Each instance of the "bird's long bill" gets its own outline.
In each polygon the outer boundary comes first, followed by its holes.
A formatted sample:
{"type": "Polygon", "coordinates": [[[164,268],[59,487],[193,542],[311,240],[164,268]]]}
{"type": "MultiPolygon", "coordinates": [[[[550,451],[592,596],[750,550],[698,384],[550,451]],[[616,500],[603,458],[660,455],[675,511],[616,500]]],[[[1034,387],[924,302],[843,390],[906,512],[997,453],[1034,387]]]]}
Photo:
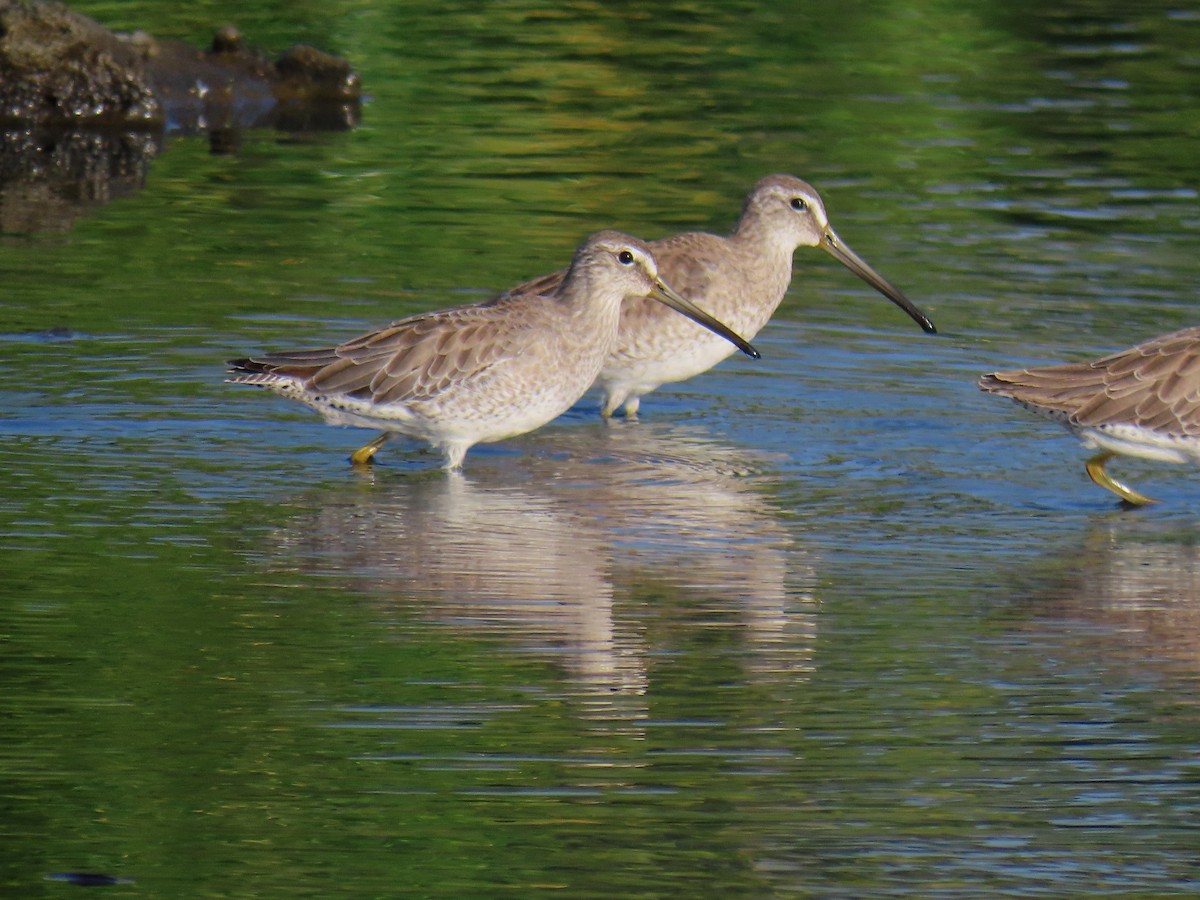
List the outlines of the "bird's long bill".
{"type": "Polygon", "coordinates": [[[847,246],[831,229],[827,229],[820,246],[833,257],[907,313],[927,333],[936,333],[936,329],[931,320],[898,289],[880,275],[847,246]]]}
{"type": "Polygon", "coordinates": [[[673,290],[662,281],[658,279],[654,290],[648,295],[663,303],[705,328],[731,342],[746,355],[754,359],[762,358],[760,353],[748,342],[728,327],[673,290]]]}

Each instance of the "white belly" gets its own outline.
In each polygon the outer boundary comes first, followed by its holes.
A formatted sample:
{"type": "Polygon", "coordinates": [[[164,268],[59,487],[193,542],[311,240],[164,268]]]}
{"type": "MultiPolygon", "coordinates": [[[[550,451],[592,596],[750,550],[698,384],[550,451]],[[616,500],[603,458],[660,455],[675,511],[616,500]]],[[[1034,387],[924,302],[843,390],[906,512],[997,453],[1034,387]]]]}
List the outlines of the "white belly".
{"type": "Polygon", "coordinates": [[[1159,461],[1183,464],[1187,463],[1200,464],[1200,442],[1193,438],[1172,436],[1131,425],[1107,425],[1098,427],[1072,427],[1087,448],[1105,450],[1125,455],[1159,461]]]}

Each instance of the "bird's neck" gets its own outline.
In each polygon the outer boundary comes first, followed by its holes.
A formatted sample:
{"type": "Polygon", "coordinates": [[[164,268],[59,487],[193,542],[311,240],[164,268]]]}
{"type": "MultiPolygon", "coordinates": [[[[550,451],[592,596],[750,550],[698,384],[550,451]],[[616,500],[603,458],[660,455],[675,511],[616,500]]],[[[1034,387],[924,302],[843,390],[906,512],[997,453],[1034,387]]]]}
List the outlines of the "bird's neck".
{"type": "Polygon", "coordinates": [[[790,273],[792,264],[792,258],[796,249],[795,243],[781,236],[778,231],[759,218],[751,215],[743,215],[728,240],[735,253],[741,258],[752,262],[755,267],[790,273]]]}
{"type": "Polygon", "coordinates": [[[748,246],[752,245],[760,249],[767,247],[774,248],[778,246],[781,252],[791,252],[795,248],[784,248],[785,242],[779,240],[778,232],[760,217],[748,212],[740,218],[729,238],[731,242],[743,246],[748,246]]]}
{"type": "Polygon", "coordinates": [[[561,313],[582,329],[596,329],[604,332],[616,330],[621,305],[624,299],[623,292],[607,283],[600,273],[593,273],[584,268],[570,271],[557,298],[561,313]]]}

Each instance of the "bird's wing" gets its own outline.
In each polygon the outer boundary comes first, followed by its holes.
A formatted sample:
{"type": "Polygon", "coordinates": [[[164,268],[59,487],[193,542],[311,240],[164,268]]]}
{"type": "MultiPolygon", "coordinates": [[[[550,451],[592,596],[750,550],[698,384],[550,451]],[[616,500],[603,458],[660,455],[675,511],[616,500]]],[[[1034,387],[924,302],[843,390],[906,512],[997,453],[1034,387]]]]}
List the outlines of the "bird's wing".
{"type": "Polygon", "coordinates": [[[512,338],[520,323],[509,322],[504,313],[512,292],[489,302],[412,316],[328,349],[277,352],[234,362],[235,371],[264,373],[299,379],[312,391],[325,394],[349,396],[379,404],[425,400],[435,396],[450,385],[472,379],[515,352],[512,338]]]}
{"type": "Polygon", "coordinates": [[[1064,416],[1073,424],[1088,427],[1105,425],[1130,424],[1179,436],[1200,436],[1200,328],[1190,328],[1154,339],[1095,361],[994,373],[981,378],[980,388],[1006,396],[1025,404],[1064,416]]]}

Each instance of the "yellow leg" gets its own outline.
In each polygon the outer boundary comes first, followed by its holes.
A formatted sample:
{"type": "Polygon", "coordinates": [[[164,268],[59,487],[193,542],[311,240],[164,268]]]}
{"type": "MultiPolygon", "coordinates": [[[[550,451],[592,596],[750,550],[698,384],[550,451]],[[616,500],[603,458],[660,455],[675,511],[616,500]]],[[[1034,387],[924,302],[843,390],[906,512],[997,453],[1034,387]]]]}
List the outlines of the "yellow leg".
{"type": "Polygon", "coordinates": [[[354,465],[363,466],[371,464],[376,453],[387,441],[391,436],[391,432],[384,432],[372,441],[357,450],[350,456],[350,460],[354,465]]]}
{"type": "Polygon", "coordinates": [[[1086,469],[1089,476],[1094,483],[1112,492],[1129,504],[1136,506],[1141,506],[1157,502],[1157,501],[1132,489],[1109,475],[1105,469],[1105,465],[1115,454],[1109,451],[1105,451],[1089,459],[1086,464],[1086,469]]]}
{"type": "Polygon", "coordinates": [[[624,416],[627,420],[636,421],[641,397],[637,395],[630,396],[630,392],[612,391],[606,391],[602,399],[601,414],[605,419],[612,419],[620,407],[624,405],[624,416]]]}

